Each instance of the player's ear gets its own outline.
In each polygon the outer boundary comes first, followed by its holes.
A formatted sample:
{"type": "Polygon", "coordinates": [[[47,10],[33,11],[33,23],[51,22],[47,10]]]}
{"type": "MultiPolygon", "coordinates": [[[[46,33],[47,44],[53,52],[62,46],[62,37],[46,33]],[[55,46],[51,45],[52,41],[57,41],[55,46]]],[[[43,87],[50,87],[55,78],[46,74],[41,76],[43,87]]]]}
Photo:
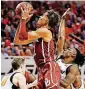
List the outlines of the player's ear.
{"type": "Polygon", "coordinates": [[[21,69],[22,67],[22,63],[20,67],[21,69]]]}
{"type": "Polygon", "coordinates": [[[19,67],[22,68],[22,66],[19,67]]]}

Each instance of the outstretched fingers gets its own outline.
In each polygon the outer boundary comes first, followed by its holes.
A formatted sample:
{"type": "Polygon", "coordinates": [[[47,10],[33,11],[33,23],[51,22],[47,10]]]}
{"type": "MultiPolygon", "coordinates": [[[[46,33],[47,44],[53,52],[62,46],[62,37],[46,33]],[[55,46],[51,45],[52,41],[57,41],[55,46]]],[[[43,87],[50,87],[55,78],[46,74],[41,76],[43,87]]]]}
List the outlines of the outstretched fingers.
{"type": "Polygon", "coordinates": [[[24,10],[21,6],[21,12],[24,13],[24,10]]]}
{"type": "Polygon", "coordinates": [[[63,13],[62,18],[65,18],[67,14],[70,10],[70,8],[68,8],[64,14],[63,13]]]}

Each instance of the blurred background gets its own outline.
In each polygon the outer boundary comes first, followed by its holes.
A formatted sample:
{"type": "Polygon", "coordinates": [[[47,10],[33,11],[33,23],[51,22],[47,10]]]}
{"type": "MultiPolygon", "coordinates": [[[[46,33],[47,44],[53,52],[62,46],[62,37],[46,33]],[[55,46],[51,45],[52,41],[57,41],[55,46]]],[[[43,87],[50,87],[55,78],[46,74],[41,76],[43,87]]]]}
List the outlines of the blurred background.
{"type": "MultiPolygon", "coordinates": [[[[85,1],[53,1],[27,1],[31,3],[35,11],[34,15],[33,16],[30,21],[31,22],[27,22],[27,27],[30,31],[32,30],[36,30],[36,23],[40,15],[41,15],[48,10],[53,9],[59,13],[61,17],[64,12],[65,12],[67,8],[71,8],[71,12],[70,10],[66,17],[65,29],[66,31],[66,41],[65,48],[71,47],[75,47],[79,49],[81,53],[85,55],[85,1]]],[[[1,73],[2,77],[7,73],[10,71],[11,67],[11,61],[13,58],[13,56],[27,56],[26,59],[28,59],[27,62],[27,66],[26,66],[28,70],[30,70],[33,74],[37,74],[36,67],[33,59],[34,51],[34,47],[33,43],[25,45],[20,45],[18,46],[13,43],[14,38],[17,28],[18,25],[20,20],[20,16],[15,13],[15,9],[18,3],[22,2],[20,1],[1,1],[1,64],[2,62],[1,69],[1,73]]],[[[57,41],[58,31],[58,26],[56,26],[51,30],[55,31],[54,38],[55,38],[54,41],[55,42],[57,41]],[[55,29],[57,30],[54,30],[55,29]]],[[[81,68],[82,72],[82,75],[85,80],[85,65],[81,68]]],[[[56,50],[55,53],[56,54],[57,54],[56,50]]]]}

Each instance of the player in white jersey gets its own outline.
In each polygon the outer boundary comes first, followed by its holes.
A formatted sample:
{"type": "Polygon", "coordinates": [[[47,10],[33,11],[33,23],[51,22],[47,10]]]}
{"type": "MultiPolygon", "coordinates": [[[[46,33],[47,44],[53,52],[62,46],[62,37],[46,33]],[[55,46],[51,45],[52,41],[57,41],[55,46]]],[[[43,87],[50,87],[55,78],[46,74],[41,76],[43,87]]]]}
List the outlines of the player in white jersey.
{"type": "MultiPolygon", "coordinates": [[[[61,79],[64,79],[66,76],[66,71],[69,67],[73,65],[74,64],[66,64],[62,62],[62,59],[59,59],[57,62],[59,65],[61,72],[61,79]]],[[[77,89],[83,89],[85,88],[84,86],[84,82],[82,78],[81,80],[81,84],[83,85],[79,86],[81,87],[77,89]]],[[[73,84],[72,84],[67,88],[65,89],[75,89],[77,88],[74,88],[73,84]]],[[[65,88],[60,88],[63,89],[65,88]]],[[[80,77],[80,76],[79,75],[79,77],[80,77]]]]}
{"type": "Polygon", "coordinates": [[[85,56],[84,56],[80,53],[78,49],[74,48],[72,49],[66,49],[63,53],[63,60],[59,60],[58,63],[59,63],[62,75],[61,86],[64,88],[61,88],[61,89],[65,88],[63,89],[85,89],[84,87],[84,83],[82,79],[81,78],[79,67],[79,65],[83,65],[83,64],[85,60],[84,57],[85,59],[85,56]]]}
{"type": "Polygon", "coordinates": [[[25,75],[25,59],[21,58],[14,58],[14,60],[12,62],[12,66],[14,70],[14,72],[7,75],[2,79],[1,85],[1,89],[29,89],[29,88],[37,85],[37,81],[36,79],[33,83],[27,84],[26,83],[26,79],[24,75],[25,75]]]}
{"type": "Polygon", "coordinates": [[[59,59],[60,56],[63,52],[63,61],[65,64],[69,64],[67,70],[65,65],[64,67],[63,65],[63,70],[66,69],[66,74],[62,80],[61,78],[61,83],[60,84],[63,88],[61,89],[72,89],[70,85],[72,84],[73,85],[75,89],[79,89],[79,88],[81,89],[83,88],[81,88],[80,87],[83,87],[85,89],[84,87],[82,86],[81,81],[80,73],[79,69],[79,65],[83,65],[85,60],[85,56],[84,56],[80,53],[78,49],[74,48],[73,49],[69,49],[63,50],[66,48],[65,43],[65,35],[66,37],[65,32],[65,18],[67,13],[70,9],[70,7],[66,13],[65,11],[63,18],[60,23],[58,35],[58,40],[56,45],[56,49],[58,57],[57,59],[59,59]]]}

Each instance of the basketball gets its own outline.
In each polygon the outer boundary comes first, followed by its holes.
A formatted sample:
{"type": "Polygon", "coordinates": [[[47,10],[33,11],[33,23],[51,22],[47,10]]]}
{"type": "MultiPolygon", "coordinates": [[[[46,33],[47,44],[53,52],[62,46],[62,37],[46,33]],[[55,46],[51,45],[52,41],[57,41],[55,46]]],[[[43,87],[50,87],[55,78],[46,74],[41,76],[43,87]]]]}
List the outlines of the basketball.
{"type": "Polygon", "coordinates": [[[31,4],[27,2],[22,2],[20,3],[16,6],[15,13],[20,16],[21,16],[21,9],[22,7],[23,11],[26,6],[29,10],[30,8],[30,13],[33,9],[33,8],[31,4]]]}

